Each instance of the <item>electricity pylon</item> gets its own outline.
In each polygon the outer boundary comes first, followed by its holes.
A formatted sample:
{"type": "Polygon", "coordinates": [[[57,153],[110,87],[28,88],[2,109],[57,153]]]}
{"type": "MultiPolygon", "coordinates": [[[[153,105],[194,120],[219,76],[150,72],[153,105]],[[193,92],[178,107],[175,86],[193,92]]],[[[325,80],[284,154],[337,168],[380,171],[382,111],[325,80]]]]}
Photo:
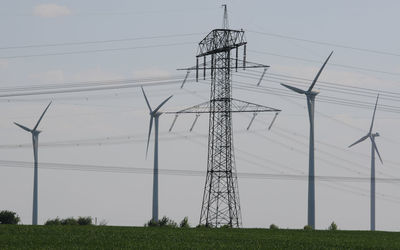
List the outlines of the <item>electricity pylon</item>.
{"type": "MultiPolygon", "coordinates": [[[[227,11],[224,4],[224,14],[223,29],[213,29],[199,44],[199,51],[196,57],[196,66],[183,70],[196,70],[196,81],[199,75],[199,69],[203,70],[203,79],[205,80],[207,70],[211,74],[211,87],[210,100],[195,106],[176,112],[164,112],[176,114],[193,113],[197,115],[193,124],[192,129],[200,113],[209,113],[208,157],[207,164],[207,171],[202,204],[200,218],[200,224],[212,227],[219,227],[225,225],[233,227],[238,227],[242,226],[238,186],[234,155],[232,121],[232,113],[237,112],[249,112],[253,113],[264,112],[272,112],[279,113],[280,110],[232,98],[232,68],[236,69],[255,68],[268,68],[269,66],[260,64],[252,63],[246,61],[246,43],[243,30],[233,30],[228,28],[227,11]],[[239,48],[243,48],[243,60],[239,60],[238,55],[239,48]],[[203,63],[199,64],[200,58],[203,58],[203,63]],[[232,50],[236,53],[232,56],[232,50]],[[211,59],[207,62],[207,58],[211,59]]],[[[175,117],[173,124],[177,121],[175,117]]]]}

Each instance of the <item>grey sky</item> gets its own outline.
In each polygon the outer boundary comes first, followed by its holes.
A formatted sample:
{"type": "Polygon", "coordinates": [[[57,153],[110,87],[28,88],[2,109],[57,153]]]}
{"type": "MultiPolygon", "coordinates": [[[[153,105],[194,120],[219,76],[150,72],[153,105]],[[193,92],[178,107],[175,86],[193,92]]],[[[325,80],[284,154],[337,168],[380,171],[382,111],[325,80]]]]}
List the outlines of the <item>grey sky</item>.
{"type": "MultiPolygon", "coordinates": [[[[238,172],[280,174],[308,174],[308,121],[305,97],[293,95],[280,86],[276,74],[312,79],[331,50],[335,51],[320,78],[321,82],[339,83],[346,86],[370,88],[382,93],[379,105],[399,106],[399,97],[384,92],[399,92],[400,56],[372,53],[287,39],[275,35],[281,35],[399,54],[400,35],[396,32],[400,3],[396,1],[228,1],[230,27],[245,30],[248,43],[248,60],[271,65],[265,80],[262,86],[279,92],[249,92],[240,88],[242,82],[255,85],[261,72],[246,78],[234,74],[234,97],[283,110],[272,130],[267,132],[266,128],[273,114],[258,115],[251,132],[244,131],[252,115],[234,115],[236,165],[238,172]],[[289,56],[307,60],[295,60],[289,56]]],[[[222,26],[222,1],[92,1],[3,1],[0,13],[0,82],[2,88],[46,84],[131,78],[169,78],[179,75],[182,79],[185,73],[174,69],[194,65],[197,43],[212,29],[222,26]],[[168,35],[172,37],[89,44],[5,49],[5,47],[138,38],[168,35]],[[110,51],[47,56],[31,56],[36,55],[106,49],[110,51]]],[[[148,160],[144,159],[148,121],[148,111],[139,88],[117,90],[4,98],[0,99],[1,129],[0,160],[33,162],[30,135],[11,123],[15,121],[32,127],[50,99],[54,100],[40,127],[39,162],[115,166],[152,169],[152,142],[148,160]],[[91,146],[56,145],[70,141],[96,141],[91,146]]],[[[106,220],[111,225],[143,225],[151,216],[151,174],[117,173],[39,169],[39,223],[44,223],[48,218],[74,216],[90,216],[106,220]]],[[[327,84],[317,83],[316,88],[320,90],[316,103],[316,175],[329,176],[370,177],[370,144],[366,142],[347,150],[348,145],[367,133],[373,109],[333,104],[330,98],[339,98],[372,104],[375,100],[374,92],[365,95],[336,92],[327,84]]],[[[303,180],[239,178],[239,187],[244,227],[268,227],[272,222],[283,228],[301,228],[306,224],[307,182],[303,180]]],[[[316,181],[316,228],[327,228],[333,220],[343,229],[369,229],[369,182],[316,181]]],[[[164,114],[160,119],[160,169],[206,171],[207,117],[202,115],[192,134],[188,132],[193,116],[179,117],[173,133],[167,133],[173,117],[164,114]]],[[[160,213],[179,221],[186,215],[194,226],[198,223],[205,176],[160,175],[160,213]]],[[[31,223],[33,168],[2,167],[0,171],[1,209],[15,210],[25,225],[31,223]]],[[[382,136],[376,140],[385,164],[377,163],[377,178],[400,178],[398,147],[400,140],[397,128],[400,124],[399,113],[386,111],[378,107],[375,128],[382,136]]],[[[153,107],[170,95],[175,95],[164,109],[177,110],[208,100],[208,82],[188,83],[183,91],[179,84],[144,88],[153,107]]],[[[376,226],[378,230],[399,230],[400,218],[397,213],[400,207],[399,184],[377,182],[376,226]]]]}

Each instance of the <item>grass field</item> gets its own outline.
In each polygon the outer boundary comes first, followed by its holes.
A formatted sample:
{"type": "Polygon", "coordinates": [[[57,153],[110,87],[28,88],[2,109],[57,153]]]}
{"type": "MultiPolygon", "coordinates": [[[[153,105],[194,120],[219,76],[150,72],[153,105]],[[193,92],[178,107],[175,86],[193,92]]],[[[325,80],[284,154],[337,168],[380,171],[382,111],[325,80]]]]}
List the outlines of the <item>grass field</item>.
{"type": "Polygon", "coordinates": [[[205,228],[193,229],[167,228],[124,227],[102,226],[48,226],[0,225],[0,249],[125,249],[129,248],[140,249],[400,249],[400,233],[394,232],[343,231],[315,231],[293,230],[241,229],[209,229],[205,228]]]}

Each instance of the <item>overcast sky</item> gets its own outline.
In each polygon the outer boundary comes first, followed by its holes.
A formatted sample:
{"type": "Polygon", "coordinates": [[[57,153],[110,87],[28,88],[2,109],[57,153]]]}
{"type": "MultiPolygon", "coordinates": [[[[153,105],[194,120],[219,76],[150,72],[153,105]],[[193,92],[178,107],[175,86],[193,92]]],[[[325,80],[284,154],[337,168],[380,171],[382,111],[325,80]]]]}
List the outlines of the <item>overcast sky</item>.
{"type": "MultiPolygon", "coordinates": [[[[7,94],[15,94],[19,88],[54,84],[56,88],[72,82],[85,87],[91,80],[102,84],[108,80],[134,79],[144,85],[151,105],[156,106],[169,95],[174,94],[163,110],[179,110],[206,101],[209,97],[209,81],[187,82],[183,90],[179,88],[186,72],[175,69],[194,65],[198,42],[212,29],[222,27],[222,3],[228,3],[230,28],[245,30],[248,44],[247,60],[271,66],[259,88],[255,87],[262,70],[233,73],[233,97],[283,110],[271,130],[266,130],[274,114],[259,114],[250,131],[245,131],[252,115],[234,115],[236,168],[239,173],[270,174],[274,179],[249,175],[239,179],[240,200],[244,227],[267,227],[272,223],[284,228],[302,228],[307,222],[307,178],[291,180],[276,175],[308,175],[308,118],[305,98],[281,87],[279,81],[306,89],[329,53],[335,51],[315,87],[321,92],[317,97],[315,121],[316,159],[316,176],[356,177],[352,179],[316,180],[316,228],[325,229],[334,220],[341,229],[369,230],[369,212],[370,141],[366,141],[348,150],[347,146],[368,133],[376,95],[381,92],[374,131],[382,134],[376,140],[385,165],[377,162],[377,178],[400,178],[399,157],[400,96],[399,85],[400,72],[399,53],[400,36],[397,31],[399,1],[343,1],[226,1],[35,1],[3,1],[0,13],[0,84],[0,128],[0,184],[1,208],[16,211],[24,224],[31,224],[33,173],[33,158],[30,134],[13,125],[14,120],[32,128],[49,101],[54,101],[39,127],[42,131],[39,141],[39,223],[43,224],[49,217],[90,216],[106,221],[109,225],[140,226],[151,218],[153,140],[150,145],[149,158],[145,159],[149,115],[139,87],[95,91],[3,97],[7,94]],[[156,79],[162,82],[176,80],[174,84],[145,86],[156,79]],[[122,168],[104,172],[104,166],[122,168]],[[145,173],[138,173],[138,167],[150,170],[145,173]]],[[[164,114],[160,119],[160,170],[184,170],[203,171],[203,175],[190,176],[187,172],[160,175],[160,216],[166,215],[179,222],[186,215],[193,226],[198,224],[204,184],[207,159],[207,115],[201,116],[192,133],[188,132],[195,115],[179,116],[173,132],[167,133],[174,116],[164,114]]],[[[377,182],[376,229],[399,231],[400,182],[392,183],[385,181],[377,182]]]]}

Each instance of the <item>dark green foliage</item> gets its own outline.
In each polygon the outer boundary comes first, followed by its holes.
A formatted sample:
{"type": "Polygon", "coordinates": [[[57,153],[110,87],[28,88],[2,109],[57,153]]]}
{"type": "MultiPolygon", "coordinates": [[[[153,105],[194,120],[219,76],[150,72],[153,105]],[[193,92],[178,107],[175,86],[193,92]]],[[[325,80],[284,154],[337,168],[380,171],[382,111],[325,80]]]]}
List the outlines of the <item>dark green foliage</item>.
{"type": "Polygon", "coordinates": [[[269,228],[269,229],[274,230],[280,229],[279,228],[277,225],[273,224],[271,224],[269,228]]]}
{"type": "Polygon", "coordinates": [[[328,229],[329,230],[334,231],[338,229],[338,228],[335,222],[332,222],[328,229]]]}
{"type": "Polygon", "coordinates": [[[220,227],[221,228],[232,228],[232,225],[227,224],[220,227]]]}
{"type": "Polygon", "coordinates": [[[92,225],[92,218],[90,217],[80,217],[77,219],[71,217],[64,219],[59,219],[58,217],[54,219],[48,219],[45,224],[46,225],[92,225]]]}
{"type": "Polygon", "coordinates": [[[162,219],[157,222],[153,221],[152,219],[145,224],[145,227],[165,227],[174,228],[178,227],[177,223],[165,216],[162,219]]]}
{"type": "Polygon", "coordinates": [[[6,210],[2,210],[1,212],[0,210],[0,224],[18,224],[20,222],[20,218],[19,217],[15,212],[6,210]]]}
{"type": "Polygon", "coordinates": [[[64,219],[61,220],[61,225],[79,225],[76,219],[72,217],[64,219]]]}
{"type": "Polygon", "coordinates": [[[185,217],[184,218],[180,223],[180,227],[183,228],[190,228],[189,222],[188,221],[188,217],[187,216],[185,217]]]}
{"type": "Polygon", "coordinates": [[[197,228],[211,228],[211,226],[207,224],[200,224],[195,227],[197,228]]]}
{"type": "Polygon", "coordinates": [[[45,223],[44,225],[61,225],[61,221],[58,217],[54,219],[48,219],[45,223]]]}
{"type": "Polygon", "coordinates": [[[143,226],[148,227],[154,227],[159,226],[159,223],[156,222],[152,219],[150,220],[143,226]]]}
{"type": "Polygon", "coordinates": [[[79,217],[77,221],[78,224],[81,225],[92,225],[92,218],[90,217],[79,217]]]}
{"type": "Polygon", "coordinates": [[[134,227],[94,226],[90,227],[80,226],[36,226],[14,225],[0,225],[0,249],[7,249],[200,249],[204,250],[211,249],[307,249],[358,249],[362,250],[383,249],[400,249],[400,232],[341,231],[315,230],[310,231],[281,229],[277,230],[253,229],[239,229],[223,230],[216,228],[190,228],[134,227]]]}
{"type": "Polygon", "coordinates": [[[311,231],[314,229],[309,225],[305,225],[303,229],[307,231],[311,231]]]}

